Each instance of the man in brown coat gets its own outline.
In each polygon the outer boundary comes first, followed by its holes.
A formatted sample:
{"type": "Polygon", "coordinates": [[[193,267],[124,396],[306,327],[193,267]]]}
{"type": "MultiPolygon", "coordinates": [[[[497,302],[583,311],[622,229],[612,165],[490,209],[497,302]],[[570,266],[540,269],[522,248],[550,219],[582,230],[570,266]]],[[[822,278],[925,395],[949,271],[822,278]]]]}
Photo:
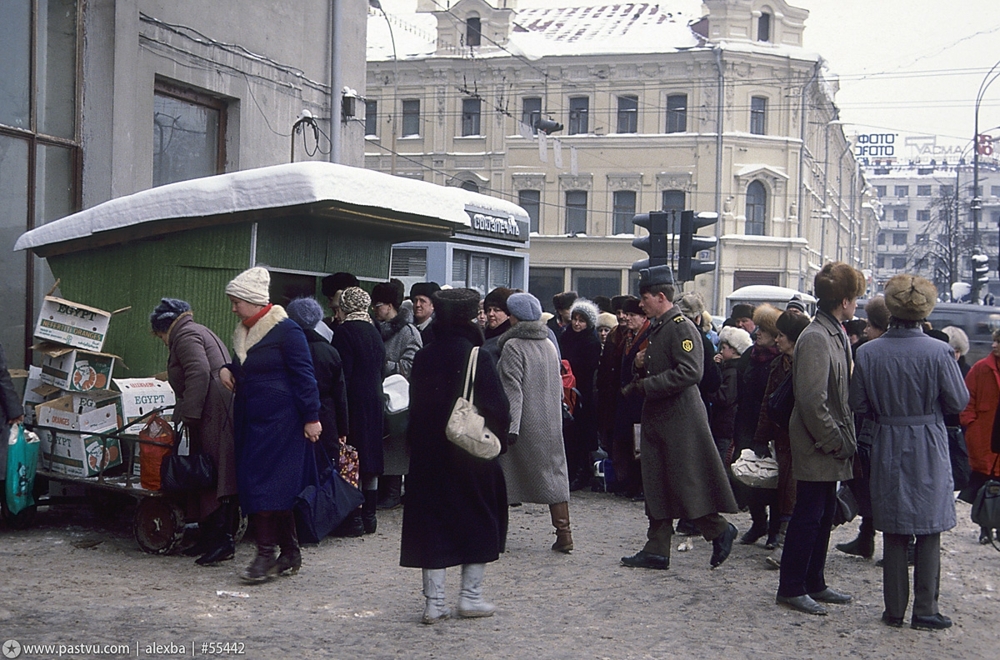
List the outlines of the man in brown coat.
{"type": "Polygon", "coordinates": [[[844,604],[851,601],[851,596],[833,590],[825,583],[824,568],[836,501],[836,482],[852,479],[852,458],[856,449],[854,422],[848,399],[852,359],[851,347],[842,323],[854,317],[857,297],[865,291],[864,277],[860,271],[842,262],[832,262],[825,265],[815,278],[814,287],[819,309],[815,318],[801,334],[795,345],[792,374],[795,403],[789,425],[793,476],[797,481],[796,504],[787,529],[776,602],[809,614],[824,615],[828,612],[820,603],[844,604]]]}
{"type": "Polygon", "coordinates": [[[738,511],[723,464],[713,440],[705,407],[702,403],[698,385],[702,378],[704,365],[702,339],[698,329],[673,303],[674,288],[671,271],[668,266],[655,266],[640,272],[641,305],[651,324],[648,349],[637,356],[635,367],[643,377],[634,381],[626,389],[638,388],[643,392],[641,455],[642,479],[649,525],[645,547],[634,555],[620,559],[625,566],[656,569],[668,569],[674,518],[684,518],[693,522],[706,540],[713,540],[712,567],[718,567],[729,555],[738,530],[719,513],[738,511]]]}

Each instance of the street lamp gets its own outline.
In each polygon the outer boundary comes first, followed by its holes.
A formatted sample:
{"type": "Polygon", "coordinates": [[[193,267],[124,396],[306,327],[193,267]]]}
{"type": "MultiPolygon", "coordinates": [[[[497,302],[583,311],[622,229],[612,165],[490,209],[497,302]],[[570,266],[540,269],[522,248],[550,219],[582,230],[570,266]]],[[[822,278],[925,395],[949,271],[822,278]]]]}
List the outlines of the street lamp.
{"type": "MultiPolygon", "coordinates": [[[[982,200],[979,191],[979,157],[980,153],[979,134],[979,109],[983,98],[988,88],[1000,75],[1000,71],[996,71],[1000,65],[1000,61],[997,61],[988,72],[981,83],[975,102],[974,115],[974,140],[975,148],[973,154],[973,197],[971,205],[973,220],[973,245],[980,246],[979,229],[979,222],[982,206],[982,200]]],[[[982,283],[977,277],[973,276],[971,284],[972,288],[970,297],[974,304],[979,304],[979,294],[982,283]]]]}
{"type": "Polygon", "coordinates": [[[386,21],[390,37],[393,53],[393,73],[394,77],[393,86],[393,99],[391,133],[391,152],[390,156],[391,160],[390,171],[392,175],[396,175],[397,155],[397,114],[399,76],[398,61],[396,46],[390,20],[387,14],[380,4],[380,0],[369,0],[369,6],[381,12],[386,21]]]}

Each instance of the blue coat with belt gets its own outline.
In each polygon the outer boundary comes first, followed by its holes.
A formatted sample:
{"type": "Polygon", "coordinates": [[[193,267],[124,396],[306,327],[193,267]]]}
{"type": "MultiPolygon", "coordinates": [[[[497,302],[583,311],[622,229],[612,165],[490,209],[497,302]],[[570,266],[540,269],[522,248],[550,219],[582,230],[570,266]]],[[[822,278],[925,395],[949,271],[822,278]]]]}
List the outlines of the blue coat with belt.
{"type": "Polygon", "coordinates": [[[274,306],[250,328],[240,324],[234,333],[234,362],[230,367],[236,379],[234,411],[237,477],[241,507],[248,514],[264,511],[291,510],[296,496],[304,487],[306,475],[314,474],[314,453],[302,429],[306,423],[319,420],[320,401],[310,352],[304,332],[279,306],[274,306]]]}

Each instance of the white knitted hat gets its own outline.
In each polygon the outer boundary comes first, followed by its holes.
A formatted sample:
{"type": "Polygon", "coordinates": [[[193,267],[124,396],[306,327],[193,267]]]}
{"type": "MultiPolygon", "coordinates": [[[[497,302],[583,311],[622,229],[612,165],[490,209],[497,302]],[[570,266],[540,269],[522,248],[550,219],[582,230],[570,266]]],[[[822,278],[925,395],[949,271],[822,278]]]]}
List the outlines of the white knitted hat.
{"type": "Polygon", "coordinates": [[[225,288],[225,294],[256,305],[266,305],[270,302],[269,295],[269,288],[270,278],[269,273],[264,267],[254,267],[243,272],[231,281],[225,288]]]}

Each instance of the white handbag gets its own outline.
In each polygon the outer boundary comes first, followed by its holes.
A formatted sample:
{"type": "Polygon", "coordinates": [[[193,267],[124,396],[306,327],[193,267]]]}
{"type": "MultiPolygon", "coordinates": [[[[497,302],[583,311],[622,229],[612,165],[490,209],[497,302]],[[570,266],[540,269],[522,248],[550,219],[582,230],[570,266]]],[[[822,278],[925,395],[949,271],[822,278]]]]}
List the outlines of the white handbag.
{"type": "Polygon", "coordinates": [[[394,374],[387,377],[383,380],[383,392],[385,396],[385,412],[390,415],[401,413],[407,411],[409,404],[409,384],[406,378],[399,374],[394,374]]]}
{"type": "Polygon", "coordinates": [[[756,488],[771,489],[777,488],[778,482],[778,463],[773,457],[773,447],[771,457],[758,457],[754,451],[748,448],[742,450],[741,454],[732,465],[732,474],[736,480],[748,486],[756,488]]]}
{"type": "Polygon", "coordinates": [[[474,389],[476,368],[479,348],[473,347],[469,359],[462,395],[456,401],[447,423],[445,433],[448,440],[475,457],[488,460],[495,458],[499,455],[501,448],[499,437],[486,426],[485,420],[478,412],[474,404],[474,389]]]}

